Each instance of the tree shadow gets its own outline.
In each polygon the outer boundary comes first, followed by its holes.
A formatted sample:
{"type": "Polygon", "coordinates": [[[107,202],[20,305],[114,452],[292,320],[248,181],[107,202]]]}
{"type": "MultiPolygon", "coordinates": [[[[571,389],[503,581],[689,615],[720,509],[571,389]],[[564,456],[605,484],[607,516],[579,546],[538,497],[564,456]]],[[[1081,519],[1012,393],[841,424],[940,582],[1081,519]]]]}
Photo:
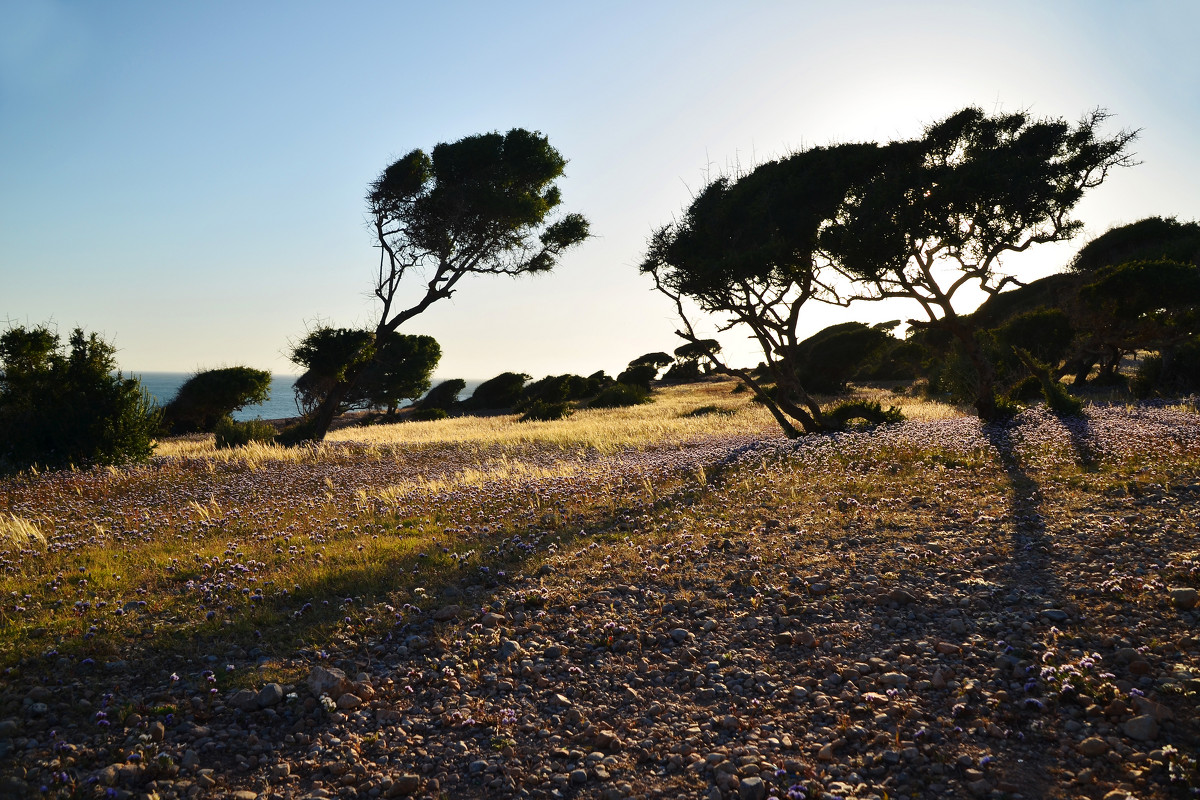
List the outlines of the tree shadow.
{"type": "MultiPolygon", "coordinates": [[[[1008,590],[1006,601],[1012,604],[1035,599],[1034,594],[1045,600],[1056,594],[1057,582],[1049,568],[1051,546],[1044,514],[1041,487],[1022,463],[1016,447],[1015,435],[1021,423],[1015,420],[984,424],[982,429],[983,435],[998,454],[1000,464],[1006,475],[1010,490],[1008,515],[1011,520],[1011,538],[1012,554],[1004,571],[1005,583],[1008,590]]],[[[1076,438],[1072,435],[1073,446],[1076,438]]]]}

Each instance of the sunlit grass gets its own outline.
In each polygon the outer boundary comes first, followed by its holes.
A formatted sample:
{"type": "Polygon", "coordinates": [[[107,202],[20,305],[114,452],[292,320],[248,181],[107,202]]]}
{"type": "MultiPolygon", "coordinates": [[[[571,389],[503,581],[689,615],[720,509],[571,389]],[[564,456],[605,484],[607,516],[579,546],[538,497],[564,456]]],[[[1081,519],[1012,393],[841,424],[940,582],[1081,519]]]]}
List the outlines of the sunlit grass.
{"type": "Polygon", "coordinates": [[[20,550],[32,547],[43,548],[47,545],[45,536],[34,521],[12,514],[0,514],[0,548],[20,550]]]}

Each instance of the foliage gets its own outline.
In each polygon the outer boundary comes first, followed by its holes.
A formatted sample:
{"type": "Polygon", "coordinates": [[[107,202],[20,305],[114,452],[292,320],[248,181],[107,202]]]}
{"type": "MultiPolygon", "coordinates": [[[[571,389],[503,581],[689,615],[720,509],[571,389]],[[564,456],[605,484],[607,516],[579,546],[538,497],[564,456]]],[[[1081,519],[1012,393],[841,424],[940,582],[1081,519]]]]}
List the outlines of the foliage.
{"type": "Polygon", "coordinates": [[[650,392],[640,386],[618,382],[599,392],[588,404],[591,408],[607,408],[626,407],[650,402],[650,392]]]}
{"type": "Polygon", "coordinates": [[[526,382],[530,380],[530,376],[522,373],[504,372],[484,382],[477,387],[470,398],[463,402],[466,407],[472,409],[502,409],[514,407],[520,399],[522,390],[526,382]]]}
{"type": "Polygon", "coordinates": [[[870,424],[883,424],[901,422],[905,420],[905,416],[898,407],[894,406],[884,409],[878,401],[847,401],[837,405],[829,411],[827,415],[830,422],[836,429],[845,428],[852,420],[861,419],[870,424]]]}
{"type": "Polygon", "coordinates": [[[36,328],[14,327],[0,335],[0,464],[16,468],[31,466],[106,465],[146,460],[151,454],[161,415],[138,381],[116,372],[115,349],[94,333],[86,334],[78,327],[71,333],[65,351],[57,334],[44,325],[36,328]]]}
{"type": "Polygon", "coordinates": [[[1083,226],[1070,214],[1087,191],[1101,184],[1112,169],[1134,163],[1128,149],[1136,134],[1125,130],[1107,139],[1098,132],[1107,115],[1097,110],[1074,126],[1061,119],[1036,120],[1023,113],[990,115],[977,108],[967,108],[926,128],[923,137],[896,147],[886,168],[870,186],[849,198],[834,223],[821,230],[822,247],[843,274],[869,289],[860,296],[872,298],[907,298],[921,303],[931,326],[944,328],[953,335],[976,374],[974,404],[981,417],[992,420],[996,414],[996,374],[975,336],[977,329],[954,308],[956,292],[969,285],[995,296],[1015,280],[1000,272],[1000,258],[1038,244],[1066,240],[1083,226]]]}
{"type": "Polygon", "coordinates": [[[212,431],[222,419],[243,408],[265,402],[270,396],[271,372],[243,366],[237,366],[199,372],[190,377],[180,388],[174,398],[163,408],[163,429],[175,434],[212,431]]]}
{"type": "Polygon", "coordinates": [[[522,422],[535,421],[552,421],[562,419],[573,413],[571,406],[565,402],[547,402],[539,399],[534,401],[527,406],[524,414],[518,420],[522,422]]]}
{"type": "Polygon", "coordinates": [[[422,398],[415,404],[419,410],[425,410],[436,409],[448,412],[452,410],[458,402],[458,395],[465,388],[466,382],[461,379],[448,379],[435,386],[422,398]]]}
{"type": "Polygon", "coordinates": [[[654,352],[645,354],[634,359],[629,362],[628,367],[631,368],[642,366],[651,366],[655,368],[656,372],[673,363],[673,358],[665,352],[654,352]]]}
{"type": "Polygon", "coordinates": [[[825,428],[821,409],[799,379],[795,362],[801,308],[810,300],[838,302],[826,261],[820,253],[820,233],[835,221],[849,197],[867,188],[887,161],[891,148],[869,143],[811,148],[761,165],[745,175],[720,177],[701,190],[677,222],[655,231],[640,269],[654,278],[655,288],[673,300],[684,327],[677,333],[709,358],[719,371],[736,376],[754,391],[789,436],[799,435],[796,423],[806,432],[825,428]],[[762,349],[765,367],[777,389],[768,397],[757,378],[748,371],[729,368],[712,350],[706,350],[687,313],[684,301],[723,319],[722,330],[737,325],[747,327],[762,349]]]}
{"type": "Polygon", "coordinates": [[[520,401],[516,407],[520,410],[528,410],[534,404],[539,402],[551,405],[584,399],[595,394],[602,383],[603,373],[599,373],[595,377],[585,377],[573,374],[565,374],[554,376],[547,376],[524,387],[520,401]]]}
{"type": "Polygon", "coordinates": [[[1139,363],[1137,371],[1130,383],[1130,388],[1138,397],[1147,397],[1157,393],[1166,394],[1184,394],[1200,392],[1200,335],[1185,341],[1163,355],[1148,355],[1139,363]]]}
{"type": "Polygon", "coordinates": [[[1166,260],[1200,265],[1200,225],[1196,222],[1180,223],[1173,217],[1165,218],[1154,216],[1125,225],[1114,227],[1084,245],[1068,266],[1073,272],[1090,273],[1107,267],[1128,262],[1166,260]]]}
{"type": "Polygon", "coordinates": [[[642,390],[648,394],[651,390],[651,383],[657,374],[658,369],[650,364],[631,365],[616,377],[617,383],[634,387],[642,390]]]}
{"type": "Polygon", "coordinates": [[[799,379],[810,391],[825,393],[838,393],[844,391],[847,381],[869,362],[879,357],[896,340],[890,335],[888,325],[869,326],[858,322],[848,322],[829,326],[799,343],[796,349],[795,365],[799,379]]]}
{"type": "Polygon", "coordinates": [[[275,440],[277,432],[274,426],[264,420],[256,419],[238,422],[228,415],[217,421],[214,427],[216,448],[230,448],[244,446],[252,442],[271,442],[275,440]]]}
{"type": "Polygon", "coordinates": [[[336,387],[351,374],[358,374],[354,384],[342,394],[338,413],[357,408],[386,408],[392,414],[403,401],[418,398],[429,389],[432,374],[440,360],[441,349],[434,337],[391,332],[385,336],[385,346],[380,347],[372,332],[359,329],[344,329],[322,326],[312,330],[292,349],[291,360],[305,369],[294,385],[297,406],[305,415],[313,413],[336,387]]]}
{"type": "MultiPolygon", "coordinates": [[[[487,133],[436,145],[429,154],[417,148],[390,164],[370,186],[367,195],[369,222],[381,257],[373,290],[381,305],[373,340],[381,342],[434,303],[451,297],[465,275],[521,275],[548,272],[563,252],[588,238],[588,221],[578,213],[551,218],[563,200],[555,181],[562,176],[566,161],[541,134],[515,127],[505,134],[487,133]],[[419,274],[425,290],[411,306],[395,307],[409,276],[419,274]]],[[[326,393],[318,408],[313,410],[312,439],[324,438],[346,395],[353,390],[369,360],[357,357],[326,393]]]]}

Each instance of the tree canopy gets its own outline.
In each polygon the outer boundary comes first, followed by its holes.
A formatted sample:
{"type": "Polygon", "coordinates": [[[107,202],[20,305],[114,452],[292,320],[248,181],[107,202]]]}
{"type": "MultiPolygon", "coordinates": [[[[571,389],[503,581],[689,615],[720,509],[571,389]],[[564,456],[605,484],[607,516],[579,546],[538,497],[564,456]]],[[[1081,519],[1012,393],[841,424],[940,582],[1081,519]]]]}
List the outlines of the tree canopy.
{"type": "Polygon", "coordinates": [[[358,374],[353,386],[342,395],[339,412],[357,408],[384,408],[393,413],[402,401],[419,398],[430,388],[432,374],[440,360],[441,348],[433,337],[392,332],[383,339],[384,347],[379,347],[376,338],[370,331],[359,329],[342,329],[322,326],[314,329],[292,348],[291,360],[306,370],[293,385],[298,407],[305,413],[311,413],[322,404],[340,381],[345,381],[348,374],[358,374]]]}

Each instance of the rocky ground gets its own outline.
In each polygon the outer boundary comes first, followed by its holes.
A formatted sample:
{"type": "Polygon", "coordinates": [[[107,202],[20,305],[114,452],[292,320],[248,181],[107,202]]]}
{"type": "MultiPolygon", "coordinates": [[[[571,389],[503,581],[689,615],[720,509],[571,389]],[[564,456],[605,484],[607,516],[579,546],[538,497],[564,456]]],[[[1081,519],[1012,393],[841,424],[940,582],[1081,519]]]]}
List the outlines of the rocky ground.
{"type": "Polygon", "coordinates": [[[206,657],[193,676],[163,682],[151,654],[70,669],[55,680],[33,670],[5,675],[6,719],[0,722],[0,797],[20,797],[69,783],[81,798],[384,798],[405,797],[702,798],[1165,797],[1195,795],[1200,657],[1199,432],[1194,417],[1179,414],[1127,423],[1096,417],[1082,430],[1041,415],[985,432],[972,420],[941,423],[937,447],[926,443],[935,422],[809,443],[768,442],[711,467],[694,487],[620,514],[593,531],[540,531],[540,556],[495,590],[475,584],[436,587],[412,599],[424,606],[386,636],[331,642],[326,651],[279,658],[238,650],[206,657]],[[209,691],[226,670],[261,673],[243,687],[209,691]]]}

